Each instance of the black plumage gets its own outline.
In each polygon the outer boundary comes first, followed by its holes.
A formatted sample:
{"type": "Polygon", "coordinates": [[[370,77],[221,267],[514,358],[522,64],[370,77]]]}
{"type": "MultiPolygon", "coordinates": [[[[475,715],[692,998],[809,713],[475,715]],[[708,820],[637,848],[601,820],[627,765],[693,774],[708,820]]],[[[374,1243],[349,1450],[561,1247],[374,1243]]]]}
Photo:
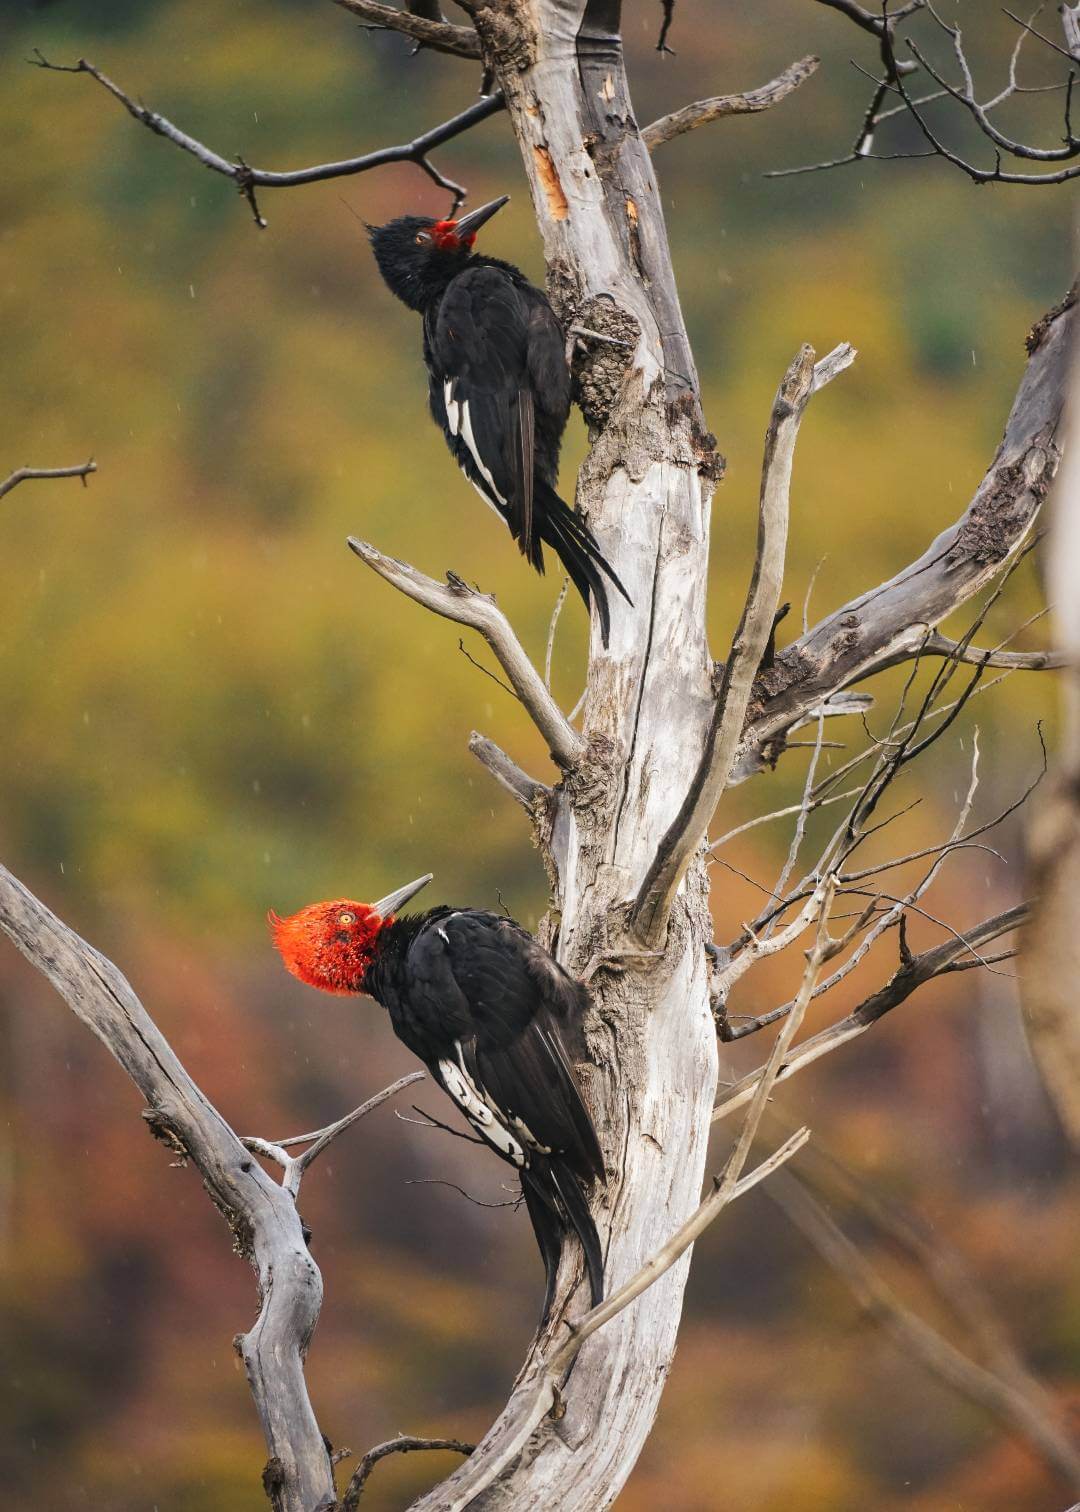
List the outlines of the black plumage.
{"type": "Polygon", "coordinates": [[[587,1006],[587,992],[526,931],[510,920],[483,911],[440,907],[425,913],[396,918],[382,929],[361,988],[388,1009],[395,1034],[416,1054],[463,1113],[476,1133],[519,1173],[528,1210],[545,1266],[547,1285],[543,1316],[548,1314],[564,1233],[575,1231],[584,1251],[594,1306],[603,1296],[603,1265],[598,1235],[582,1188],[604,1177],[603,1156],[564,1043],[564,1030],[587,1006]]]}
{"type": "Polygon", "coordinates": [[[455,222],[408,216],[369,230],[378,267],[393,293],[422,316],[424,361],[428,372],[430,410],[459,466],[483,498],[505,522],[532,567],[543,573],[545,543],[555,551],[585,603],[595,602],[605,646],[609,638],[610,615],[605,576],[629,602],[628,595],[581,517],[557,493],[559,451],[570,408],[570,380],[561,328],[544,293],[511,264],[471,252],[477,228],[505,202],[505,197],[455,222]]]}

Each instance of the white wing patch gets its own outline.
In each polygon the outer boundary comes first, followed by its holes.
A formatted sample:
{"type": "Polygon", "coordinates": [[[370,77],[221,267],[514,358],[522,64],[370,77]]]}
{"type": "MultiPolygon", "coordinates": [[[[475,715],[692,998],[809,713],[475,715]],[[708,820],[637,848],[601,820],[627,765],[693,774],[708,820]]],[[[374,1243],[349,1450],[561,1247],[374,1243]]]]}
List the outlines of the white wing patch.
{"type": "Polygon", "coordinates": [[[461,407],[458,402],[453,399],[453,379],[446,379],[443,384],[444,404],[448,426],[452,435],[456,437],[459,431],[461,415],[461,407]]]}
{"type": "Polygon", "coordinates": [[[483,1138],[519,1168],[527,1164],[524,1147],[504,1126],[475,1086],[465,1070],[459,1044],[458,1051],[460,1065],[446,1058],[438,1062],[445,1088],[483,1138]]]}
{"type": "Polygon", "coordinates": [[[460,434],[470,452],[479,471],[489,486],[495,498],[505,508],[507,502],[495,486],[492,474],[479,452],[473,432],[469,403],[465,401],[461,406],[460,434]]]}
{"type": "Polygon", "coordinates": [[[505,524],[505,517],[491,498],[485,487],[470,477],[462,465],[461,470],[467,481],[470,482],[487,507],[505,524]]]}

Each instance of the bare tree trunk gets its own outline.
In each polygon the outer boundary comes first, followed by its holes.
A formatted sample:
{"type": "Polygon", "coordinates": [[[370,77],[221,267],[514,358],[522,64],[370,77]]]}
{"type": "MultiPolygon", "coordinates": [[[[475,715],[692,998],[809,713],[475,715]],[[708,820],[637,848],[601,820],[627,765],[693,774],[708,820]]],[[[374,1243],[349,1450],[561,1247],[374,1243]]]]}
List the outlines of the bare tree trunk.
{"type": "MultiPolygon", "coordinates": [[[[629,348],[589,342],[578,379],[594,445],[579,478],[578,503],[628,588],[634,608],[615,600],[610,649],[605,654],[594,626],[584,727],[589,754],[540,809],[540,835],[554,890],[548,931],[569,970],[588,975],[596,1009],[585,1030],[593,1073],[585,1072],[607,1155],[606,1274],[610,1290],[626,1280],[671,1236],[699,1203],[716,1074],[715,1030],[709,1006],[705,947],[711,936],[703,869],[694,869],[661,957],[638,954],[626,931],[627,906],[693,778],[713,703],[712,670],[704,635],[709,501],[719,464],[701,424],[696,377],[674,285],[660,201],[649,155],[633,123],[618,32],[619,5],[595,0],[540,0],[477,16],[478,29],[492,50],[528,175],[549,265],[549,289],[561,320],[631,344],[629,348]]],[[[601,1508],[615,1500],[650,1431],[674,1351],[689,1255],[582,1348],[561,1419],[545,1419],[508,1483],[493,1486],[474,1506],[601,1508]]],[[[501,1417],[467,1463],[418,1507],[462,1507],[498,1461],[529,1391],[533,1358],[501,1417]]],[[[561,1319],[581,1276],[564,1268],[551,1334],[565,1336],[561,1319]]]]}

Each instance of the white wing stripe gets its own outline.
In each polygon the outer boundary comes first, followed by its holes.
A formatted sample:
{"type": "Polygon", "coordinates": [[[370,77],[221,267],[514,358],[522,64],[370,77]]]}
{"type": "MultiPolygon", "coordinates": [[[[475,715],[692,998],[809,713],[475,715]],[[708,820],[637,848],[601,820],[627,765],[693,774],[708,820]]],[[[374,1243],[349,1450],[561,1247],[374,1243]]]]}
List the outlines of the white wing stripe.
{"type": "Polygon", "coordinates": [[[494,483],[492,474],[479,452],[473,432],[469,403],[466,401],[461,404],[461,436],[467,445],[477,467],[491,489],[494,496],[505,509],[507,501],[499,492],[494,483]]]}
{"type": "Polygon", "coordinates": [[[488,493],[483,485],[470,478],[464,467],[461,467],[463,474],[472,485],[487,507],[505,524],[505,517],[488,493]]]}
{"type": "MultiPolygon", "coordinates": [[[[464,1113],[477,1132],[516,1166],[523,1167],[526,1163],[525,1152],[522,1145],[503,1125],[477,1091],[464,1069],[447,1058],[438,1062],[445,1088],[464,1113]]],[[[462,1053],[458,1045],[459,1059],[462,1053]]]]}
{"type": "Polygon", "coordinates": [[[450,431],[453,436],[457,436],[460,424],[460,405],[453,398],[453,379],[446,379],[443,384],[444,406],[450,431]]]}

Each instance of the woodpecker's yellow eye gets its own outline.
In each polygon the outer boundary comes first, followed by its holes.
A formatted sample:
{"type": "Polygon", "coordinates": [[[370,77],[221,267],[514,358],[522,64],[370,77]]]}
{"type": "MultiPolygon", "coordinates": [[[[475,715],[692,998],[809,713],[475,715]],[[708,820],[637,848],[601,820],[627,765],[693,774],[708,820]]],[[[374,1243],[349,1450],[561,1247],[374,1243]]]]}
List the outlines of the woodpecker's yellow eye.
{"type": "Polygon", "coordinates": [[[339,915],[338,922],[343,925],[350,925],[356,923],[356,915],[350,911],[344,911],[339,915]]]}
{"type": "Polygon", "coordinates": [[[427,233],[421,232],[416,236],[415,240],[417,244],[422,245],[431,242],[431,236],[427,233]]]}

